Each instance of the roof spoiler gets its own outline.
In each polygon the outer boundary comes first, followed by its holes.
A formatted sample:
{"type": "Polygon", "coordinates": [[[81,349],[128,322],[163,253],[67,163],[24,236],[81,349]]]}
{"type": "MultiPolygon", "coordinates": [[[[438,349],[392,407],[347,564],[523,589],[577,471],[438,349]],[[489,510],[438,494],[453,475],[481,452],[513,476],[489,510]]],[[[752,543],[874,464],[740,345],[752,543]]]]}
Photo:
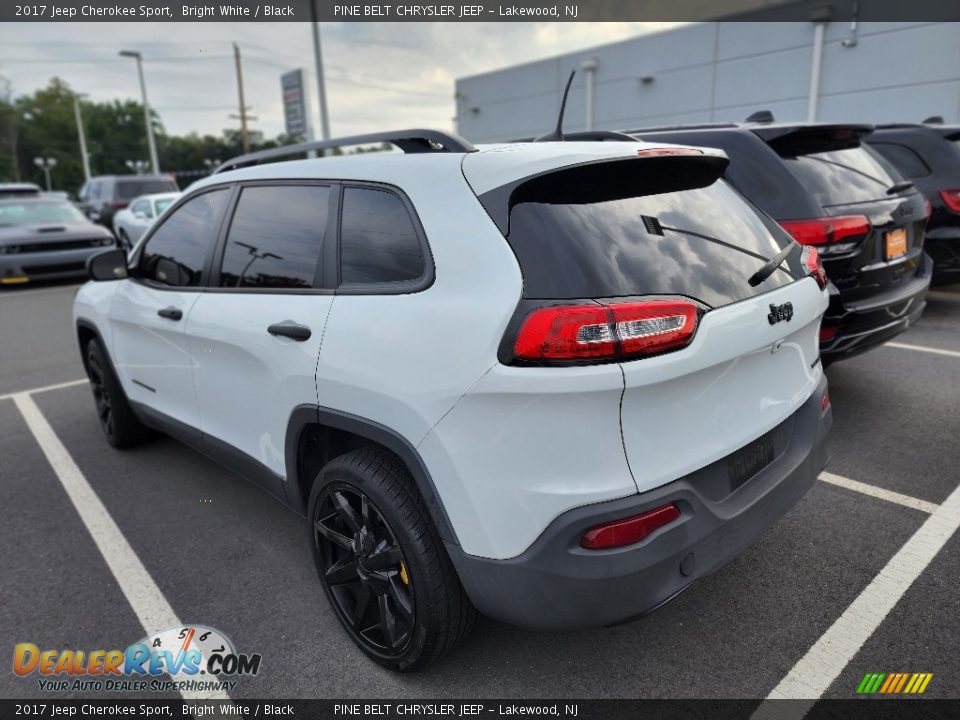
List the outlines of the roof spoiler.
{"type": "Polygon", "coordinates": [[[780,155],[784,157],[794,157],[810,154],[858,147],[862,138],[874,130],[874,126],[867,124],[824,124],[802,124],[791,126],[778,125],[774,126],[754,127],[750,129],[780,155]]]}
{"type": "Polygon", "coordinates": [[[465,153],[475,152],[476,148],[466,140],[455,134],[426,129],[410,129],[405,130],[356,135],[285,146],[244,154],[231,159],[222,164],[215,170],[214,174],[251,165],[319,150],[372,143],[391,143],[405,153],[419,153],[442,152],[465,153]]]}

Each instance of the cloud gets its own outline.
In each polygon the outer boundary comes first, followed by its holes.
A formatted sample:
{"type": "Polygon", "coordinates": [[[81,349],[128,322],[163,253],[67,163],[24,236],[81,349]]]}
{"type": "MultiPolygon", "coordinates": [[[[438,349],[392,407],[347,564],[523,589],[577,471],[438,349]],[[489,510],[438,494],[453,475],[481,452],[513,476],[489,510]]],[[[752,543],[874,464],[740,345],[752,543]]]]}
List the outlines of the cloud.
{"type": "MultiPolygon", "coordinates": [[[[309,69],[315,128],[319,129],[311,33],[308,23],[10,23],[0,28],[0,73],[12,81],[15,94],[31,93],[56,75],[97,101],[140,97],[134,61],[116,56],[120,48],[142,51],[148,95],[169,133],[216,134],[239,123],[228,116],[237,112],[238,100],[232,45],[236,41],[242,52],[245,99],[256,119],[250,126],[271,138],[284,130],[279,75],[298,66],[309,69]]],[[[453,127],[455,78],[622,39],[677,23],[324,23],[321,28],[330,122],[333,134],[343,135],[403,126],[453,127]]]]}

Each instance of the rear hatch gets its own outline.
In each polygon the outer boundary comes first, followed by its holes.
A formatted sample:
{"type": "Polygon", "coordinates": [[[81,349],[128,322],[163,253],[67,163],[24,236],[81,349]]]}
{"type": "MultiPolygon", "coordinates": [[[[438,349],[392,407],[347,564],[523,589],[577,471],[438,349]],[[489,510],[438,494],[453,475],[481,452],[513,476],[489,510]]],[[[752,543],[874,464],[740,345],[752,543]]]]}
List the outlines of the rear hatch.
{"type": "Polygon", "coordinates": [[[756,211],[720,177],[727,162],[693,153],[587,163],[546,173],[483,193],[479,198],[505,234],[523,272],[523,296],[500,347],[500,361],[517,365],[577,365],[618,362],[624,376],[621,419],[624,448],[639,491],[648,490],[715,461],[765,435],[792,415],[816,388],[822,374],[818,360],[818,326],[828,299],[804,265],[814,253],[805,254],[771,219],[756,211]],[[759,269],[783,252],[783,260],[764,278],[753,277],[759,269]]]}
{"type": "Polygon", "coordinates": [[[754,129],[780,156],[789,170],[814,197],[823,209],[823,216],[815,218],[778,218],[782,225],[800,241],[818,246],[831,280],[843,294],[845,302],[868,301],[871,297],[896,291],[915,277],[922,264],[926,208],[922,195],[879,153],[859,141],[871,126],[831,125],[789,126],[773,126],[754,129]]]}

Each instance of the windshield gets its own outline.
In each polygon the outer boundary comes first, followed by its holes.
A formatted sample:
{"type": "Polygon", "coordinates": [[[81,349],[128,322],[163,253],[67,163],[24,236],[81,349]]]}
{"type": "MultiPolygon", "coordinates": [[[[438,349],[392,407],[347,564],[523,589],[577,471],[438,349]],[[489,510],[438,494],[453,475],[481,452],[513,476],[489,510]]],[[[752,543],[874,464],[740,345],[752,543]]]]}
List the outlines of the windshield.
{"type": "Polygon", "coordinates": [[[45,201],[41,202],[22,201],[18,202],[0,202],[0,226],[35,225],[65,224],[87,222],[86,218],[78,209],[68,202],[55,202],[45,201]]]}
{"type": "Polygon", "coordinates": [[[177,191],[177,186],[172,180],[164,179],[143,179],[139,180],[118,180],[116,193],[118,198],[128,200],[132,199],[140,195],[152,194],[177,191]]]}
{"type": "Polygon", "coordinates": [[[786,165],[802,184],[813,193],[822,206],[841,205],[887,198],[887,190],[903,179],[891,166],[865,147],[860,147],[811,154],[793,158],[784,158],[786,165]]]}
{"type": "Polygon", "coordinates": [[[156,200],[154,204],[156,214],[159,215],[164,211],[171,205],[172,205],[176,198],[165,198],[156,200]]]}

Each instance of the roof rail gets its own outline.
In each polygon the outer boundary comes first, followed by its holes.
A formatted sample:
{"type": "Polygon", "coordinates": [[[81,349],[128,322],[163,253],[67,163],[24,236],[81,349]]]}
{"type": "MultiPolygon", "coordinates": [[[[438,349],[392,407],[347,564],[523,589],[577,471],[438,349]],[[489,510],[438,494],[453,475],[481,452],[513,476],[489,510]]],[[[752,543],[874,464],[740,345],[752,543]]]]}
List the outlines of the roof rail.
{"type": "Polygon", "coordinates": [[[735,123],[723,122],[717,122],[715,123],[704,123],[684,125],[671,125],[655,126],[625,130],[621,132],[633,136],[647,133],[666,132],[693,130],[718,129],[729,128],[741,127],[735,123]]]}
{"type": "Polygon", "coordinates": [[[406,153],[450,152],[459,153],[475,152],[476,148],[466,140],[454,134],[435,130],[423,129],[404,130],[364,134],[296,144],[258,151],[238,156],[223,163],[215,170],[214,174],[266,161],[319,150],[371,143],[391,143],[406,153]]]}

